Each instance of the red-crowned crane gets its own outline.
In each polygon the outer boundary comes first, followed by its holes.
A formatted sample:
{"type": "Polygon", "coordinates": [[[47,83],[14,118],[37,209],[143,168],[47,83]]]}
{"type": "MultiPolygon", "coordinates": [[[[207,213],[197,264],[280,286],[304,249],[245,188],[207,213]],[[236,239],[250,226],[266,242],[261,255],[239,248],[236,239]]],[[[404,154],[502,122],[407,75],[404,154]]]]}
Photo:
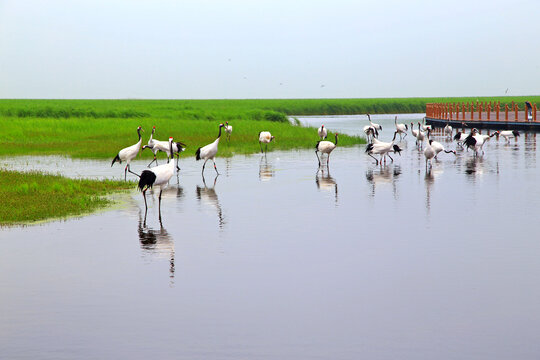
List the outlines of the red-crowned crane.
{"type": "MultiPolygon", "coordinates": [[[[141,174],[140,179],[138,185],[139,190],[142,191],[143,196],[145,203],[145,217],[146,219],[147,203],[145,194],[148,189],[154,186],[160,186],[158,209],[159,213],[159,219],[161,222],[161,198],[162,192],[164,187],[166,187],[170,179],[173,175],[175,170],[174,159],[173,159],[166,164],[160,165],[150,169],[144,170],[141,174]]],[[[172,147],[173,139],[171,136],[169,140],[170,151],[172,152],[172,147]]]]}
{"type": "Polygon", "coordinates": [[[333,143],[329,141],[318,141],[316,146],[316,150],[315,152],[318,159],[319,164],[319,168],[321,165],[320,158],[317,152],[321,152],[321,156],[322,158],[322,154],[327,154],[327,167],[329,163],[329,156],[332,151],[337,147],[338,141],[338,133],[335,133],[335,143],[333,143]]]}
{"type": "Polygon", "coordinates": [[[233,128],[230,124],[229,126],[228,120],[225,124],[224,129],[227,135],[227,141],[230,141],[230,137],[232,133],[233,129],[233,128]]]}
{"type": "Polygon", "coordinates": [[[327,136],[327,130],[324,126],[324,123],[319,129],[318,127],[318,135],[321,140],[325,140],[327,136]]]}
{"type": "Polygon", "coordinates": [[[213,162],[215,171],[219,175],[214,159],[216,155],[218,150],[218,146],[221,135],[222,129],[225,125],[221,123],[219,126],[219,133],[217,139],[213,142],[203,147],[198,148],[196,152],[196,161],[203,159],[205,160],[203,165],[201,174],[204,176],[204,172],[205,166],[207,161],[211,159],[213,162]]]}
{"type": "Polygon", "coordinates": [[[400,137],[400,142],[402,139],[402,137],[403,133],[405,136],[403,136],[404,137],[408,136],[407,135],[408,128],[407,124],[399,123],[398,125],[397,120],[397,116],[395,116],[395,122],[396,132],[399,133],[400,137]]]}
{"type": "Polygon", "coordinates": [[[368,117],[368,121],[369,121],[371,126],[373,127],[378,131],[382,131],[382,126],[376,123],[373,123],[371,120],[370,114],[369,113],[365,115],[369,116],[368,117]]]}
{"type": "Polygon", "coordinates": [[[275,139],[275,137],[271,135],[271,133],[267,131],[261,131],[259,134],[259,142],[261,150],[261,154],[262,152],[263,154],[262,143],[265,143],[266,144],[264,153],[266,153],[268,144],[269,143],[275,139]]]}
{"type": "Polygon", "coordinates": [[[508,144],[509,142],[510,144],[510,137],[514,137],[517,143],[517,139],[520,135],[518,131],[516,130],[505,130],[503,131],[499,131],[499,135],[497,136],[501,136],[504,137],[508,144]]]}
{"type": "Polygon", "coordinates": [[[137,129],[139,139],[137,143],[133,145],[120,150],[116,156],[111,163],[111,167],[117,162],[122,163],[122,161],[126,161],[125,174],[125,180],[127,180],[127,171],[139,177],[139,175],[131,171],[130,167],[130,163],[137,155],[141,146],[142,140],[141,134],[142,128],[140,125],[137,129]]]}
{"type": "Polygon", "coordinates": [[[437,159],[437,155],[441,152],[450,153],[454,153],[452,154],[457,155],[455,151],[453,150],[446,150],[442,144],[436,141],[430,139],[428,142],[429,142],[429,144],[434,151],[435,153],[434,157],[437,159]]]}
{"type": "Polygon", "coordinates": [[[376,165],[382,163],[383,157],[386,164],[386,155],[393,161],[392,157],[388,153],[392,151],[401,155],[401,150],[398,145],[395,145],[394,143],[397,133],[398,132],[394,132],[394,136],[391,142],[382,142],[377,140],[372,143],[367,145],[365,152],[376,161],[376,165]],[[375,154],[380,155],[380,161],[373,156],[375,154]]]}

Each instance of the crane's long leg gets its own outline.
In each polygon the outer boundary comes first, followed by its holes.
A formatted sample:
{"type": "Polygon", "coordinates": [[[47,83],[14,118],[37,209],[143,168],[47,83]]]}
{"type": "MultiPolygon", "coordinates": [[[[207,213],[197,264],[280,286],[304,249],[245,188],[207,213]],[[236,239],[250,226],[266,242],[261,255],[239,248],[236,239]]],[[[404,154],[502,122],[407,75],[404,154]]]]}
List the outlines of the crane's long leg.
{"type": "Polygon", "coordinates": [[[127,181],[127,171],[128,165],[126,165],[125,170],[125,181],[127,181]]]}
{"type": "Polygon", "coordinates": [[[140,175],[132,171],[131,172],[130,166],[128,163],[127,167],[128,171],[133,174],[140,178],[140,175]]]}
{"type": "Polygon", "coordinates": [[[208,160],[209,159],[206,159],[203,165],[201,174],[203,175],[204,178],[204,171],[206,163],[208,160]]]}
{"type": "Polygon", "coordinates": [[[267,153],[267,148],[268,144],[266,144],[265,147],[265,153],[267,153]]]}
{"type": "Polygon", "coordinates": [[[158,207],[159,219],[161,222],[161,202],[162,190],[160,187],[160,191],[158,199],[158,207]]]}
{"type": "Polygon", "coordinates": [[[261,152],[261,153],[265,153],[263,151],[261,142],[259,141],[261,152]]]}
{"type": "Polygon", "coordinates": [[[145,204],[145,219],[146,221],[147,207],[147,202],[145,194],[148,188],[147,188],[142,191],[142,192],[145,204]]]}
{"type": "Polygon", "coordinates": [[[391,160],[393,163],[393,158],[388,154],[386,154],[391,160]]]}
{"type": "Polygon", "coordinates": [[[216,170],[217,175],[220,175],[217,169],[214,159],[212,159],[214,166],[215,172],[216,170]]]}
{"type": "Polygon", "coordinates": [[[154,159],[149,163],[147,167],[151,167],[149,166],[154,162],[156,162],[156,166],[158,164],[157,161],[156,155],[155,157],[154,155],[154,159]]]}
{"type": "Polygon", "coordinates": [[[315,152],[315,153],[318,159],[319,168],[321,165],[320,160],[317,149],[315,152]]]}
{"type": "Polygon", "coordinates": [[[376,162],[376,166],[377,164],[378,166],[379,160],[375,158],[375,157],[370,154],[368,154],[369,156],[373,158],[376,162]]]}
{"type": "Polygon", "coordinates": [[[175,154],[177,155],[177,162],[176,167],[179,172],[181,169],[179,166],[179,154],[175,154]]]}
{"type": "Polygon", "coordinates": [[[328,153],[327,158],[327,169],[329,164],[329,159],[330,153],[328,153]]]}

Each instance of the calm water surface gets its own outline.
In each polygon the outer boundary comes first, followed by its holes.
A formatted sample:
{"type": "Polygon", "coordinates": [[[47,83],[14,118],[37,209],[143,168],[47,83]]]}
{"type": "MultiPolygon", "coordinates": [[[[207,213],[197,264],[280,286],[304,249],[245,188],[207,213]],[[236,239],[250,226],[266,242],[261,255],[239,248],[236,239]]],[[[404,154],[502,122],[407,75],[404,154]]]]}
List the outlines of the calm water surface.
{"type": "MultiPolygon", "coordinates": [[[[7,359],[372,359],[537,359],[540,354],[540,243],[537,230],[540,200],[536,135],[528,134],[509,144],[494,138],[485,146],[485,156],[475,160],[469,151],[440,155],[431,172],[426,172],[423,156],[415,147],[411,134],[400,145],[406,150],[385,166],[377,166],[364,152],[365,147],[338,148],[332,153],[329,170],[318,171],[314,151],[271,152],[266,158],[259,155],[216,160],[222,175],[217,178],[210,165],[204,183],[200,175],[201,164],[191,156],[181,159],[182,171],[163,194],[161,225],[158,220],[156,194],[150,198],[146,223],[142,196],[134,190],[123,207],[81,218],[0,230],[0,358],[7,359]]],[[[31,157],[0,161],[1,167],[35,167],[76,177],[123,177],[123,167],[110,167],[110,161],[85,161],[31,157]]],[[[328,118],[300,118],[302,122],[343,132],[358,133],[367,121],[364,116],[328,118]]],[[[393,116],[372,117],[383,125],[382,140],[390,140],[393,116]]],[[[132,167],[137,172],[145,168],[147,161],[137,161],[132,167]]]]}

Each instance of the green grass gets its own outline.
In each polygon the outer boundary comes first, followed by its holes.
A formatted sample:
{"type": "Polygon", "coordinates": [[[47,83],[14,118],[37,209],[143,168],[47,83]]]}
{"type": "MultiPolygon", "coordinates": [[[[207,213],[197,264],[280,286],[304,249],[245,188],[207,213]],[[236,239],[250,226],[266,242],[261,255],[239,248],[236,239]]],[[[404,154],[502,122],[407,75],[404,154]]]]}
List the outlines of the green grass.
{"type": "Polygon", "coordinates": [[[263,99],[241,100],[21,100],[0,99],[0,116],[4,117],[35,118],[105,118],[128,119],[149,118],[179,120],[193,120],[226,121],[251,120],[286,121],[285,115],[325,115],[375,113],[420,113],[425,111],[425,104],[433,102],[480,101],[500,101],[504,103],[509,103],[514,99],[522,108],[525,100],[540,104],[540,96],[525,96],[509,97],[478,97],[392,98],[336,99],[263,99]]]}
{"type": "Polygon", "coordinates": [[[62,218],[84,214],[109,205],[113,202],[103,195],[134,188],[135,184],[131,182],[103,180],[104,181],[70,179],[65,177],[34,172],[25,173],[0,169],[0,196],[2,203],[0,210],[0,225],[8,225],[21,224],[40,221],[53,218],[62,218]]]}
{"type": "MultiPolygon", "coordinates": [[[[155,139],[166,140],[172,135],[176,141],[183,141],[188,147],[183,156],[194,156],[196,149],[215,140],[218,133],[219,121],[193,120],[176,120],[147,118],[135,119],[88,119],[70,118],[66,119],[36,118],[23,118],[11,117],[0,119],[0,128],[2,128],[2,145],[0,149],[0,156],[29,155],[67,155],[77,158],[106,158],[112,160],[120,149],[136,143],[138,139],[136,129],[140,124],[146,132],[143,135],[143,144],[147,143],[153,124],[156,127],[155,139]]],[[[318,138],[315,129],[295,126],[288,123],[260,120],[243,120],[229,123],[234,127],[230,143],[222,136],[219,149],[219,156],[230,156],[234,154],[249,154],[259,152],[258,135],[261,130],[270,131],[275,137],[275,142],[268,146],[269,150],[301,148],[313,148],[318,138]]],[[[340,138],[340,146],[348,146],[365,142],[362,138],[343,135],[340,138]]],[[[151,151],[146,150],[141,153],[146,158],[152,158],[151,151]]]]}

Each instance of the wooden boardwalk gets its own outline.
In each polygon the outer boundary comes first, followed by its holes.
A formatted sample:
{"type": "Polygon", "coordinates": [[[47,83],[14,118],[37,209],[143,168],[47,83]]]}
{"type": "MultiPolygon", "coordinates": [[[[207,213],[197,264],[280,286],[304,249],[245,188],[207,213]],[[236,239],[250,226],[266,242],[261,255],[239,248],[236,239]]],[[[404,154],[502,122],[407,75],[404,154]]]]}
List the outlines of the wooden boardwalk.
{"type": "Polygon", "coordinates": [[[500,103],[436,103],[426,104],[426,123],[436,127],[443,127],[448,124],[454,127],[461,127],[463,122],[469,127],[501,130],[512,129],[528,131],[540,131],[540,118],[537,117],[537,108],[536,104],[518,104],[513,102],[502,106],[500,103]]]}

